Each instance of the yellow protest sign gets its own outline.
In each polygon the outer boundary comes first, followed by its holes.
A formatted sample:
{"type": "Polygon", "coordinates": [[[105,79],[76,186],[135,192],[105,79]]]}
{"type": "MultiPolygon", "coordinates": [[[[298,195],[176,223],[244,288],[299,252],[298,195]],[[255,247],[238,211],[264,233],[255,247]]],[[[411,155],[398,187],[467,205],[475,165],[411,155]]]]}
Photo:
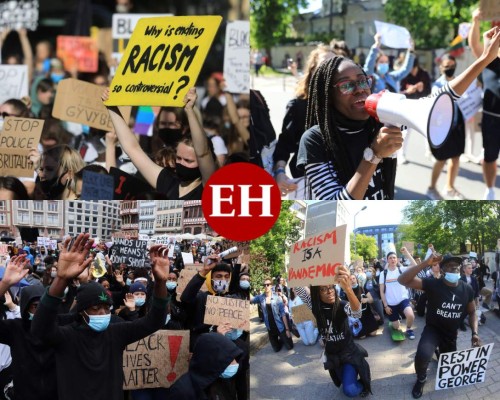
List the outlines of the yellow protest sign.
{"type": "Polygon", "coordinates": [[[183,99],[190,88],[194,86],[203,64],[222,19],[222,16],[180,16],[178,17],[165,17],[143,18],[138,21],[117,70],[110,87],[110,94],[106,105],[184,106],[183,99]]]}

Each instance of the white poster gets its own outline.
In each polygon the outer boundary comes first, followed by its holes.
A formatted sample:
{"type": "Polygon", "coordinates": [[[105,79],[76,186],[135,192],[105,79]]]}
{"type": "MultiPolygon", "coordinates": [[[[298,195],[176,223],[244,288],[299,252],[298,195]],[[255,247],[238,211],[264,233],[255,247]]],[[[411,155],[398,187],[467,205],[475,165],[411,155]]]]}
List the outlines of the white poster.
{"type": "Polygon", "coordinates": [[[463,115],[465,121],[467,121],[475,115],[479,110],[482,106],[482,88],[478,86],[475,80],[467,89],[463,95],[457,100],[457,104],[461,111],[463,115]]]}
{"type": "Polygon", "coordinates": [[[30,30],[36,30],[38,25],[39,11],[39,0],[8,0],[0,3],[0,30],[9,29],[17,30],[23,28],[30,30]]]}
{"type": "Polygon", "coordinates": [[[410,47],[410,42],[411,36],[409,31],[404,27],[396,25],[375,20],[376,32],[381,35],[381,43],[386,46],[391,48],[402,49],[406,49],[410,47]]]}
{"type": "Polygon", "coordinates": [[[193,254],[191,253],[187,253],[183,252],[181,253],[182,255],[183,261],[185,265],[188,264],[192,264],[194,263],[193,254]]]}
{"type": "Polygon", "coordinates": [[[28,67],[25,65],[0,65],[0,104],[11,98],[15,98],[19,99],[25,96],[28,96],[28,67]]]}
{"type": "Polygon", "coordinates": [[[224,62],[223,72],[226,85],[226,90],[231,93],[249,93],[250,73],[250,46],[249,42],[250,34],[250,26],[249,21],[235,21],[227,23],[225,43],[224,62]]]}

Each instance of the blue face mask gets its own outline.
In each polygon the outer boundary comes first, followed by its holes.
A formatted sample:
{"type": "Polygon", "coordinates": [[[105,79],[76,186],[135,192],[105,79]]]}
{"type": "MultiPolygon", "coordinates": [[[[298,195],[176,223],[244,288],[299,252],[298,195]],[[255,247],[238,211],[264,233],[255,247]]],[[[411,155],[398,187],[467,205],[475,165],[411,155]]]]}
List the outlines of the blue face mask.
{"type": "Polygon", "coordinates": [[[236,329],[232,329],[232,330],[226,333],[225,336],[233,341],[237,339],[242,335],[243,331],[243,330],[236,329]]]}
{"type": "Polygon", "coordinates": [[[52,73],[50,75],[51,80],[55,83],[59,83],[65,77],[64,74],[60,74],[52,73]]]}
{"type": "Polygon", "coordinates": [[[369,278],[367,279],[372,278],[372,273],[368,271],[367,273],[366,271],[366,277],[369,278]]]}
{"type": "Polygon", "coordinates": [[[135,305],[139,307],[144,305],[145,303],[145,298],[135,298],[135,305]]]}
{"type": "Polygon", "coordinates": [[[352,285],[353,290],[354,289],[358,288],[358,284],[354,284],[356,285],[352,285]]]}
{"type": "Polygon", "coordinates": [[[88,316],[89,320],[88,325],[92,330],[99,332],[106,330],[109,325],[111,316],[111,314],[99,315],[89,315],[86,313],[84,313],[88,316]]]}
{"type": "Polygon", "coordinates": [[[455,284],[459,281],[460,277],[460,273],[452,273],[446,272],[444,278],[450,283],[455,284]]]}
{"type": "Polygon", "coordinates": [[[241,280],[239,284],[241,289],[245,290],[250,288],[250,282],[245,280],[242,281],[241,280]]]}
{"type": "Polygon", "coordinates": [[[128,285],[128,286],[132,285],[132,282],[130,278],[127,278],[126,281],[126,285],[128,285]]]}
{"type": "Polygon", "coordinates": [[[378,64],[377,68],[377,72],[381,75],[385,75],[389,70],[389,64],[387,63],[380,63],[382,64],[378,64]]]}
{"type": "Polygon", "coordinates": [[[220,377],[226,379],[232,378],[237,372],[239,367],[239,364],[231,364],[221,373],[220,377]]]}
{"type": "Polygon", "coordinates": [[[30,321],[33,320],[34,314],[28,312],[29,316],[29,319],[30,321]]]}
{"type": "Polygon", "coordinates": [[[177,282],[174,282],[170,281],[166,283],[166,285],[167,289],[171,291],[175,290],[177,286],[177,282]]]}

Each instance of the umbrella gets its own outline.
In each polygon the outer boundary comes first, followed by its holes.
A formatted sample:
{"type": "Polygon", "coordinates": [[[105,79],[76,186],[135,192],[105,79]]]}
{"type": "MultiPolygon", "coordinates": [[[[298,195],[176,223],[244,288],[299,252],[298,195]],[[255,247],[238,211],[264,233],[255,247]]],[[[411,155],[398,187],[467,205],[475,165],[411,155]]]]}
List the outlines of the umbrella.
{"type": "Polygon", "coordinates": [[[181,240],[192,240],[196,238],[195,236],[189,233],[185,233],[179,236],[183,239],[181,240]]]}
{"type": "Polygon", "coordinates": [[[195,235],[193,235],[197,238],[201,240],[209,240],[213,238],[213,237],[204,233],[200,233],[195,235]]]}

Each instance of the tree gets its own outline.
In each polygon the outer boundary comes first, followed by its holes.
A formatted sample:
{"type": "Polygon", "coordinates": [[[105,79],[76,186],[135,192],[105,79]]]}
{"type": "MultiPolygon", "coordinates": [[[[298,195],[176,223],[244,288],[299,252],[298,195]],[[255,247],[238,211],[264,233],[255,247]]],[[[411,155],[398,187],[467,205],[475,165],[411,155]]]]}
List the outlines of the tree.
{"type": "Polygon", "coordinates": [[[365,261],[369,261],[372,259],[377,257],[378,253],[378,246],[375,237],[369,236],[362,234],[357,234],[355,237],[353,232],[350,235],[350,242],[351,260],[361,259],[361,258],[365,261]],[[356,250],[357,254],[354,252],[355,246],[356,242],[356,250]]]}
{"type": "Polygon", "coordinates": [[[473,7],[477,5],[477,0],[456,0],[452,1],[446,0],[387,0],[385,7],[385,13],[389,22],[406,27],[410,32],[417,48],[422,48],[431,49],[447,47],[448,43],[458,34],[458,23],[471,21],[471,12],[473,7]]]}
{"type": "Polygon", "coordinates": [[[285,271],[285,254],[288,254],[291,245],[299,240],[302,229],[301,221],[296,216],[290,209],[294,201],[282,201],[280,214],[274,226],[264,235],[252,241],[250,245],[250,268],[252,279],[252,287],[261,287],[264,278],[269,277],[274,277],[278,275],[284,275],[285,271]]]}
{"type": "Polygon", "coordinates": [[[270,57],[271,53],[271,47],[279,43],[281,39],[285,38],[293,19],[299,12],[299,7],[307,7],[307,0],[250,0],[250,18],[251,46],[254,48],[262,48],[266,50],[268,56],[270,57]]]}

